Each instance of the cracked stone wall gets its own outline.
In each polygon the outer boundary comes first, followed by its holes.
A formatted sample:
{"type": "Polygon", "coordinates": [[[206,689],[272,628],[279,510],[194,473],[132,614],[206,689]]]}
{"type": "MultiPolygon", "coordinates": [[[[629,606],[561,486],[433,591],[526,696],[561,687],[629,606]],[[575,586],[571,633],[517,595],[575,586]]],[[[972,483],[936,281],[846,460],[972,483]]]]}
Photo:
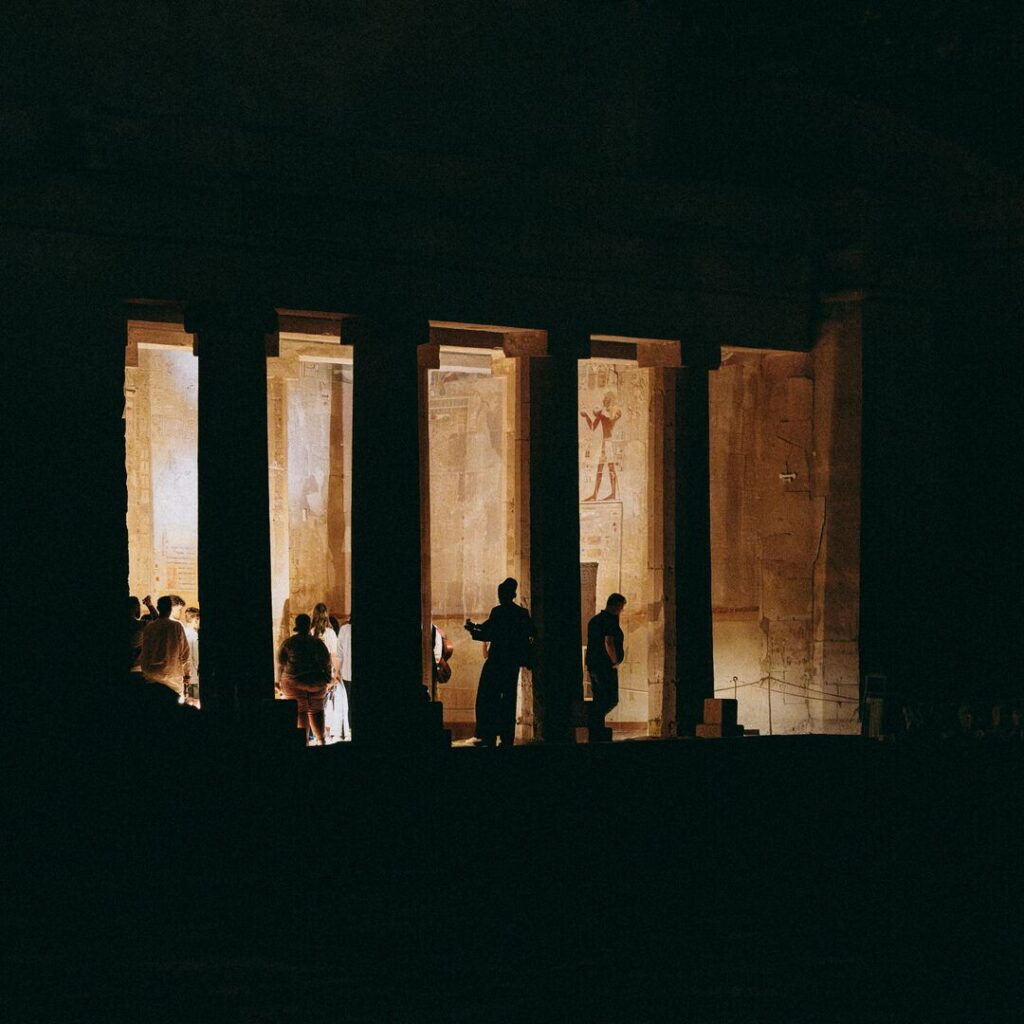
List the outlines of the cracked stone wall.
{"type": "Polygon", "coordinates": [[[294,616],[324,601],[332,613],[343,619],[351,613],[350,566],[351,550],[351,451],[352,371],[347,348],[281,340],[280,355],[268,360],[268,457],[270,481],[272,596],[275,619],[275,634],[279,642],[289,634],[294,616]]]}
{"type": "Polygon", "coordinates": [[[150,594],[155,602],[161,594],[179,594],[189,606],[198,603],[197,542],[197,484],[198,366],[190,348],[139,347],[137,366],[126,367],[125,396],[126,465],[128,493],[129,591],[139,598],[150,594]]]}
{"type": "Polygon", "coordinates": [[[625,361],[593,358],[579,361],[579,422],[580,560],[583,567],[583,623],[603,608],[608,594],[619,591],[628,599],[621,619],[626,657],[619,669],[619,706],[608,716],[608,724],[619,734],[648,732],[650,668],[664,657],[664,603],[661,599],[660,580],[651,557],[652,515],[658,515],[650,501],[652,372],[625,361]]]}
{"type": "MultiPolygon", "coordinates": [[[[730,349],[711,379],[712,551],[716,693],[739,699],[741,721],[763,732],[854,731],[858,679],[860,355],[856,310],[837,306],[823,325],[818,345],[808,354],[730,349]]],[[[622,361],[593,359],[579,363],[580,509],[585,621],[614,589],[626,594],[626,659],[620,672],[621,702],[609,721],[621,733],[663,731],[672,705],[663,599],[673,571],[662,548],[667,510],[662,499],[664,408],[657,373],[622,361]]],[[[453,681],[440,691],[447,720],[458,736],[470,729],[483,651],[461,629],[465,617],[483,618],[496,600],[495,585],[507,574],[520,578],[522,601],[529,605],[526,512],[515,499],[526,490],[525,393],[514,364],[496,351],[474,369],[452,366],[430,374],[431,548],[434,618],[456,648],[453,681]]],[[[340,617],[350,613],[351,411],[352,371],[340,346],[325,360],[323,346],[282,341],[281,356],[268,360],[268,436],[273,604],[277,639],[287,636],[293,616],[323,599],[340,617]]],[[[190,604],[198,600],[196,570],[196,434],[197,364],[189,348],[140,348],[138,366],[125,369],[131,593],[180,593],[190,604]]],[[[530,680],[524,672],[520,704],[520,736],[532,736],[530,680]]]]}
{"type": "Polygon", "coordinates": [[[831,324],[811,354],[731,350],[711,382],[712,579],[716,695],[738,698],[743,725],[765,733],[856,732],[859,529],[859,332],[831,324]]]}
{"type": "MultiPolygon", "coordinates": [[[[474,373],[452,366],[429,372],[428,399],[430,475],[431,579],[433,618],[454,648],[452,681],[438,688],[446,721],[456,738],[471,735],[477,684],[483,663],[483,644],[473,641],[462,627],[467,617],[481,622],[497,602],[496,585],[511,573],[507,517],[510,492],[508,454],[512,446],[511,379],[499,365],[505,361],[498,352],[477,357],[482,366],[474,373]]],[[[525,703],[520,699],[520,718],[525,703]]]]}

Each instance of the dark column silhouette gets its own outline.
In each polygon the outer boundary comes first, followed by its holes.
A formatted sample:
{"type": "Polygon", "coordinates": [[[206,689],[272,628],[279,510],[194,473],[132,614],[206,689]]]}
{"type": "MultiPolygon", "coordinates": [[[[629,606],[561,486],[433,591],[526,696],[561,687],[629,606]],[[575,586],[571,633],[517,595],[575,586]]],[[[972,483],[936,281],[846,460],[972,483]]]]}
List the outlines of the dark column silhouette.
{"type": "Polygon", "coordinates": [[[124,313],[114,298],[98,290],[69,288],[65,276],[53,282],[19,276],[5,281],[3,339],[5,526],[3,547],[3,618],[11,652],[33,631],[28,622],[59,610],[59,641],[44,634],[43,647],[53,646],[54,656],[26,657],[9,666],[5,686],[5,724],[15,736],[14,721],[23,711],[36,730],[22,733],[26,738],[51,738],[40,718],[40,699],[59,709],[63,731],[80,712],[101,714],[110,684],[121,684],[127,669],[123,639],[128,576],[127,505],[123,411],[126,326],[124,313]],[[54,652],[75,652],[70,668],[54,652]]]}
{"type": "Polygon", "coordinates": [[[528,363],[530,378],[530,531],[531,613],[538,631],[539,655],[533,677],[536,709],[542,738],[549,742],[571,742],[574,738],[573,703],[582,700],[582,689],[578,439],[578,359],[589,355],[589,335],[585,329],[563,327],[548,331],[548,355],[531,358],[528,363]]]}
{"type": "Polygon", "coordinates": [[[276,334],[277,320],[274,309],[225,303],[196,306],[186,312],[185,329],[195,334],[199,362],[198,431],[198,552],[199,596],[202,615],[201,700],[203,711],[224,714],[274,696],[274,644],[271,593],[269,489],[267,450],[267,336],[276,334]]]}
{"type": "Polygon", "coordinates": [[[430,679],[427,655],[430,622],[424,568],[424,497],[429,494],[428,468],[422,450],[421,422],[425,421],[425,369],[420,367],[419,344],[429,341],[429,325],[426,317],[354,317],[343,321],[343,340],[353,345],[352,584],[353,644],[352,729],[355,743],[442,743],[441,703],[429,703],[426,685],[430,679]]]}
{"type": "Polygon", "coordinates": [[[692,735],[702,718],[703,699],[714,696],[714,676],[712,626],[709,440],[709,371],[720,365],[720,349],[694,349],[683,345],[684,367],[675,371],[676,470],[675,475],[675,615],[677,687],[676,700],[677,731],[681,735],[692,735]]]}

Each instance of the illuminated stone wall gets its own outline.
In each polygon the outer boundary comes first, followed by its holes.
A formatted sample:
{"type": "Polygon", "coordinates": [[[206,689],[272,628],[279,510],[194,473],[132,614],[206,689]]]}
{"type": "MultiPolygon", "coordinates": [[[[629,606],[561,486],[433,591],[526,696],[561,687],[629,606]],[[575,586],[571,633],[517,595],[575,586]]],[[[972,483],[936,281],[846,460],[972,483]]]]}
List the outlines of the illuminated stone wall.
{"type": "MultiPolygon", "coordinates": [[[[452,659],[453,678],[438,691],[445,706],[445,718],[457,736],[468,735],[475,719],[474,706],[478,679],[483,663],[483,644],[471,640],[462,627],[466,617],[481,622],[497,602],[496,585],[510,573],[507,522],[509,494],[508,466],[510,410],[510,379],[500,364],[505,362],[499,353],[475,355],[479,367],[444,366],[429,373],[429,441],[431,493],[431,587],[434,620],[456,650],[452,659]]],[[[475,361],[473,356],[463,355],[461,362],[475,361]]]]}
{"type": "Polygon", "coordinates": [[[603,608],[608,594],[619,591],[628,599],[621,621],[625,637],[625,658],[619,669],[620,701],[607,720],[618,732],[647,732],[651,651],[663,647],[663,602],[654,598],[655,583],[648,554],[650,517],[656,511],[649,507],[651,372],[624,361],[591,359],[580,361],[578,372],[580,507],[580,560],[584,570],[582,624],[603,608]]]}
{"type": "Polygon", "coordinates": [[[350,614],[351,500],[351,453],[352,367],[346,364],[351,354],[340,346],[280,340],[280,355],[268,360],[268,458],[270,473],[272,596],[277,641],[289,635],[295,614],[310,613],[316,603],[323,601],[333,613],[343,618],[350,614]]]}
{"type": "MultiPolygon", "coordinates": [[[[859,517],[859,352],[855,328],[837,317],[810,354],[732,349],[710,379],[713,592],[716,693],[739,698],[743,724],[766,732],[849,731],[856,729],[859,517]]],[[[483,619],[496,601],[496,584],[508,574],[521,579],[521,600],[529,605],[526,514],[516,501],[527,480],[524,402],[514,361],[494,352],[453,355],[429,376],[431,567],[434,619],[455,647],[452,681],[438,691],[457,736],[470,730],[483,650],[461,629],[465,618],[483,619]]],[[[579,362],[579,508],[585,622],[614,590],[625,594],[626,658],[620,670],[620,705],[609,718],[619,734],[660,733],[672,702],[664,665],[672,643],[665,631],[665,566],[660,543],[666,524],[661,492],[663,423],[657,372],[620,360],[592,359],[579,362]]],[[[340,617],[350,614],[352,370],[347,349],[282,340],[280,356],[268,360],[268,431],[273,605],[276,637],[285,638],[294,615],[323,599],[340,617]]],[[[197,603],[196,524],[197,363],[189,348],[140,348],[138,366],[125,370],[131,593],[174,593],[197,603]]],[[[532,737],[530,679],[523,673],[519,736],[532,737]]]]}
{"type": "Polygon", "coordinates": [[[138,366],[126,368],[125,422],[127,458],[129,554],[129,590],[140,598],[150,593],[155,603],[159,595],[177,593],[190,605],[198,602],[197,547],[197,483],[198,365],[190,348],[139,348],[138,366]]]}
{"type": "Polygon", "coordinates": [[[726,354],[722,368],[711,375],[712,577],[716,695],[738,698],[741,719],[745,726],[775,733],[856,731],[859,525],[859,353],[851,339],[824,338],[812,354],[735,351],[726,354]]]}

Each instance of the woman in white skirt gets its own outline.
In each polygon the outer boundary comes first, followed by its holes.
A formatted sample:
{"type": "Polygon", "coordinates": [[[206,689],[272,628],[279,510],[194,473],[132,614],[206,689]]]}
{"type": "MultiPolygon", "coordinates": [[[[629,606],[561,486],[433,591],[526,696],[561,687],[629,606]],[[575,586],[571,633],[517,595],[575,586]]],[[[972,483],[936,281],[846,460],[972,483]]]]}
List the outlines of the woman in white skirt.
{"type": "Polygon", "coordinates": [[[324,706],[325,720],[325,743],[329,744],[349,738],[347,694],[339,683],[340,661],[338,651],[338,636],[331,624],[329,613],[326,604],[318,603],[312,611],[312,635],[322,641],[330,654],[331,664],[331,685],[327,693],[324,706]]]}

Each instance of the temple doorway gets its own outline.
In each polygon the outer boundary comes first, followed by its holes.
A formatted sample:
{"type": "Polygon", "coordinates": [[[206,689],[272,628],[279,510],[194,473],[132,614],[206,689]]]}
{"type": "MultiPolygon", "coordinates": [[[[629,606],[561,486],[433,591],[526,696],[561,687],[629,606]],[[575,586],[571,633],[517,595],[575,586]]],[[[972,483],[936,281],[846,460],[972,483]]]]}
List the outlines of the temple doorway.
{"type": "MultiPolygon", "coordinates": [[[[582,641],[586,643],[586,622],[604,607],[609,594],[620,593],[628,600],[620,621],[625,637],[625,657],[619,668],[619,704],[606,718],[614,738],[645,736],[661,721],[658,709],[650,710],[651,681],[658,701],[664,672],[664,633],[663,566],[659,565],[657,539],[662,510],[656,499],[662,424],[652,413],[652,383],[658,371],[639,367],[631,344],[600,346],[609,353],[578,362],[580,540],[582,641]]],[[[584,671],[584,699],[591,699],[589,679],[584,671]]]]}
{"type": "MultiPolygon", "coordinates": [[[[432,619],[454,649],[451,680],[437,689],[437,696],[444,704],[444,721],[456,741],[473,735],[477,685],[484,660],[483,644],[473,641],[463,627],[466,620],[483,621],[497,602],[496,585],[508,575],[520,580],[519,603],[529,605],[529,582],[523,559],[522,531],[529,526],[521,520],[522,474],[517,460],[523,458],[521,410],[516,401],[518,362],[505,356],[501,348],[472,348],[441,345],[439,367],[429,371],[427,380],[430,495],[430,567],[432,619]]],[[[520,673],[516,739],[525,740],[534,736],[529,672],[520,673]]]]}

